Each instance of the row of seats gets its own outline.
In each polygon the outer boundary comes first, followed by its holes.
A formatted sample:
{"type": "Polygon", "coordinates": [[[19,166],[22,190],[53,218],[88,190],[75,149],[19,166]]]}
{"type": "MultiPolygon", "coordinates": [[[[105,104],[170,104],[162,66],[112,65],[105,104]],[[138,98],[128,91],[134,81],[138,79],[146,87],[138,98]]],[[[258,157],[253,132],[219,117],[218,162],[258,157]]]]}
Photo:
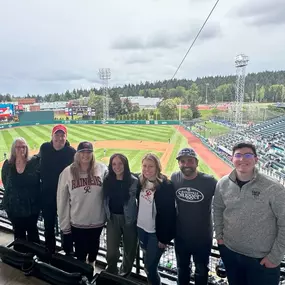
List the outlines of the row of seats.
{"type": "MultiPolygon", "coordinates": [[[[214,144],[215,148],[222,152],[221,147],[227,149],[229,154],[233,146],[238,142],[247,141],[251,142],[256,145],[259,159],[258,166],[261,168],[270,170],[275,176],[279,176],[280,178],[285,179],[285,115],[247,128],[240,131],[236,131],[232,133],[225,135],[219,137],[215,139],[214,144]]],[[[230,155],[228,155],[228,159],[230,159],[230,155]]]]}

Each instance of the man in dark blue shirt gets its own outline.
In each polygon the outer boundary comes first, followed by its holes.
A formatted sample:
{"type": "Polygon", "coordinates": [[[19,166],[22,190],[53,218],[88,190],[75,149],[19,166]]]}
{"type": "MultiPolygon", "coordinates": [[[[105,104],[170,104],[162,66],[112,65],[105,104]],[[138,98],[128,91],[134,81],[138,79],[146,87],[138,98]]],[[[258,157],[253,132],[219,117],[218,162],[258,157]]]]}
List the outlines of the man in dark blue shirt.
{"type": "Polygon", "coordinates": [[[178,153],[177,158],[180,170],[172,174],[171,179],[174,185],[176,193],[177,221],[177,229],[175,241],[175,249],[177,261],[178,273],[178,284],[181,285],[189,284],[191,269],[191,255],[195,264],[195,285],[208,285],[208,266],[212,243],[213,232],[212,225],[211,208],[212,200],[217,182],[215,178],[206,174],[197,171],[198,163],[198,158],[194,150],[190,148],[184,148],[178,153]]]}

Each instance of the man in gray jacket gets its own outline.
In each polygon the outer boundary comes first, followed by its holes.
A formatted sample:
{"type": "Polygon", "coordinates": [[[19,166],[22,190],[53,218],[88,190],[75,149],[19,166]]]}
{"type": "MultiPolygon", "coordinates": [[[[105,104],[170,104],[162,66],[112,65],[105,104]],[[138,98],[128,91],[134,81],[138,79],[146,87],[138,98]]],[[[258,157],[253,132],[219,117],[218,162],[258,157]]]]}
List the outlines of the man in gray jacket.
{"type": "Polygon", "coordinates": [[[255,146],[250,143],[239,143],[233,147],[232,157],[232,161],[235,168],[230,174],[225,176],[218,182],[214,198],[214,228],[221,256],[226,268],[229,285],[278,285],[280,276],[280,264],[285,254],[285,188],[279,183],[273,179],[263,174],[259,173],[255,166],[258,160],[255,146]]]}

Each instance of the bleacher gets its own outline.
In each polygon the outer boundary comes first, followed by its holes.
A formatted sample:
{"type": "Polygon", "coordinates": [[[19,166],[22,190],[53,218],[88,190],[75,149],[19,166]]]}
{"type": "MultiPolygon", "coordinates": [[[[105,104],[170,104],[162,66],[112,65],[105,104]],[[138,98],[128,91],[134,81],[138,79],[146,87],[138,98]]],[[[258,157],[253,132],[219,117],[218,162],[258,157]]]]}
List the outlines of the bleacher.
{"type": "Polygon", "coordinates": [[[284,133],[285,131],[285,116],[281,116],[267,121],[262,123],[257,124],[251,127],[250,130],[261,134],[265,136],[271,135],[277,132],[283,131],[284,133]]]}
{"type": "Polygon", "coordinates": [[[285,116],[281,116],[273,119],[230,134],[225,135],[215,139],[214,146],[220,153],[223,157],[227,156],[230,163],[230,155],[232,147],[238,142],[247,141],[251,142],[256,145],[259,159],[258,164],[258,168],[262,171],[276,178],[284,183],[285,179],[285,116]]]}
{"type": "MultiPolygon", "coordinates": [[[[159,271],[162,278],[162,284],[167,285],[176,284],[177,276],[177,267],[174,246],[173,242],[166,250],[161,259],[159,265],[159,271]]],[[[216,266],[219,260],[219,252],[215,241],[214,243],[210,259],[209,270],[210,268],[209,277],[209,285],[227,285],[228,283],[226,280],[221,278],[216,275],[216,266]]],[[[132,278],[142,282],[144,284],[146,284],[146,279],[144,271],[143,256],[142,251],[138,250],[136,260],[133,266],[132,278]]],[[[106,250],[107,246],[106,235],[106,229],[104,228],[100,238],[100,247],[96,263],[96,266],[101,266],[99,267],[105,268],[106,264],[106,250]]],[[[2,227],[6,231],[12,231],[12,227],[11,223],[8,218],[6,212],[1,208],[1,204],[5,190],[0,187],[0,232],[2,227]]],[[[41,241],[44,242],[44,224],[41,216],[38,221],[38,227],[41,241]]],[[[56,230],[56,240],[57,248],[60,249],[61,247],[61,239],[59,230],[57,225],[56,230]]],[[[189,285],[194,283],[194,276],[192,272],[191,277],[191,281],[189,285]]],[[[122,247],[120,250],[122,256],[122,247]]],[[[284,267],[285,263],[281,265],[284,267]]],[[[193,268],[194,270],[194,263],[193,268]]]]}

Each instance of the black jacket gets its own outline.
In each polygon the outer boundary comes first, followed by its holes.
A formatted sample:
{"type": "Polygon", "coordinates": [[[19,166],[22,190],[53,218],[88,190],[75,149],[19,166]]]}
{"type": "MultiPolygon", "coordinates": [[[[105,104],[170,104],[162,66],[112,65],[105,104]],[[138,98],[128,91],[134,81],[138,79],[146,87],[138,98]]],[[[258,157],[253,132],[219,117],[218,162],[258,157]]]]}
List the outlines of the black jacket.
{"type": "Polygon", "coordinates": [[[16,166],[11,164],[6,159],[2,168],[2,179],[5,190],[3,200],[3,208],[7,213],[10,218],[13,217],[17,218],[24,217],[28,217],[32,215],[38,215],[40,210],[40,180],[39,165],[39,161],[38,157],[34,156],[27,163],[24,171],[21,175],[17,173],[16,166]]]}
{"type": "Polygon", "coordinates": [[[42,200],[44,205],[50,205],[56,207],[56,196],[59,176],[62,171],[73,162],[74,158],[75,150],[74,148],[70,146],[69,142],[67,141],[64,147],[60,150],[55,150],[51,142],[46,142],[41,145],[39,154],[40,158],[40,172],[42,184],[42,200]]]}
{"type": "MultiPolygon", "coordinates": [[[[154,194],[154,198],[156,209],[156,217],[155,221],[156,225],[156,234],[159,242],[164,244],[168,244],[175,238],[176,230],[176,219],[175,196],[175,191],[172,182],[165,177],[164,176],[163,182],[158,185],[154,194]]],[[[139,204],[139,198],[142,187],[140,182],[138,186],[137,198],[139,204]]]]}

